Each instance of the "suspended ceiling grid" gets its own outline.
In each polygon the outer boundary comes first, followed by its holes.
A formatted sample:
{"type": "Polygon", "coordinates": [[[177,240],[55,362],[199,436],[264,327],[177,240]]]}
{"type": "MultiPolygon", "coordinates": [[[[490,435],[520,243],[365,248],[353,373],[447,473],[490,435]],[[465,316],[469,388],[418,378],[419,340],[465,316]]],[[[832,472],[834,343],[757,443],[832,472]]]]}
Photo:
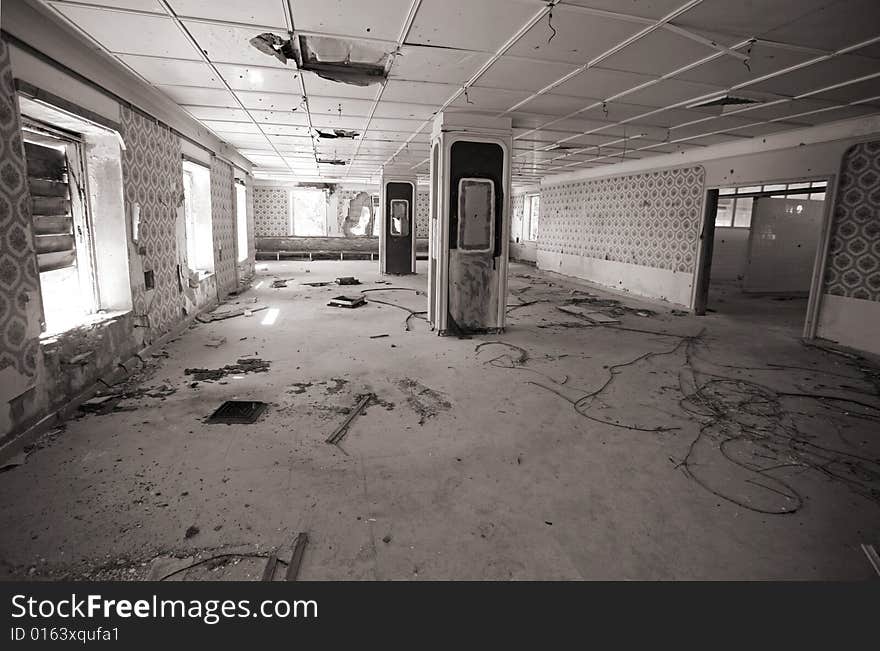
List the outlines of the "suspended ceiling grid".
{"type": "Polygon", "coordinates": [[[733,3],[728,0],[250,0],[243,2],[208,0],[42,0],[71,25],[137,75],[160,90],[254,163],[257,177],[314,181],[375,181],[383,166],[392,172],[427,174],[430,126],[433,115],[440,110],[512,117],[514,127],[514,181],[529,184],[547,175],[706,146],[880,112],[880,3],[875,0],[755,0],[733,3]],[[363,87],[331,81],[262,53],[248,43],[251,38],[266,31],[287,38],[291,32],[361,41],[393,54],[387,81],[363,87]],[[361,135],[353,140],[316,138],[317,129],[353,129],[361,135]],[[754,103],[703,108],[694,104],[729,94],[754,103]],[[345,166],[317,162],[328,159],[344,159],[345,166]]]}

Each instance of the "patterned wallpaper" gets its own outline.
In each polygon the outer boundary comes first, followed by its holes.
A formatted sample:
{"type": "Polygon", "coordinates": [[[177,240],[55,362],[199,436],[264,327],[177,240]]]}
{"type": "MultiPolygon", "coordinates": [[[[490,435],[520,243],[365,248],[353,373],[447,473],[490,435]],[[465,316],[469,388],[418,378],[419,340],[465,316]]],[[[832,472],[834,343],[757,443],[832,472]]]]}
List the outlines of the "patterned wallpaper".
{"type": "Polygon", "coordinates": [[[701,217],[704,176],[703,167],[691,167],[615,177],[570,182],[541,188],[539,251],[569,254],[684,272],[693,272],[701,217]]]}
{"type": "Polygon", "coordinates": [[[838,188],[833,209],[833,223],[824,282],[825,292],[835,295],[871,301],[880,301],[880,141],[852,145],[843,156],[838,188]]]}
{"type": "Polygon", "coordinates": [[[154,271],[155,290],[145,291],[143,275],[132,273],[132,295],[135,315],[147,315],[149,336],[154,339],[171,329],[181,318],[182,299],[179,291],[177,271],[178,257],[176,234],[177,207],[182,200],[182,163],[180,141],[167,127],[123,105],[121,109],[123,138],[126,145],[122,162],[126,208],[135,203],[140,204],[139,248],[143,251],[142,258],[143,269],[154,271]]]}
{"type": "Polygon", "coordinates": [[[425,238],[429,237],[429,208],[430,194],[428,190],[417,190],[416,207],[416,238],[425,238]]]}
{"type": "Polygon", "coordinates": [[[237,263],[235,250],[234,178],[232,165],[216,157],[212,157],[211,170],[211,197],[215,271],[219,297],[223,298],[237,286],[237,263]]]}
{"type": "Polygon", "coordinates": [[[254,221],[254,232],[257,237],[280,236],[289,236],[289,193],[288,189],[256,186],[253,189],[254,221]]]}
{"type": "Polygon", "coordinates": [[[11,367],[28,380],[13,390],[16,396],[33,386],[39,351],[38,337],[27,335],[39,331],[38,324],[28,323],[28,309],[30,301],[39,301],[39,282],[31,227],[30,196],[28,191],[18,109],[7,45],[0,38],[0,371],[11,367]]]}

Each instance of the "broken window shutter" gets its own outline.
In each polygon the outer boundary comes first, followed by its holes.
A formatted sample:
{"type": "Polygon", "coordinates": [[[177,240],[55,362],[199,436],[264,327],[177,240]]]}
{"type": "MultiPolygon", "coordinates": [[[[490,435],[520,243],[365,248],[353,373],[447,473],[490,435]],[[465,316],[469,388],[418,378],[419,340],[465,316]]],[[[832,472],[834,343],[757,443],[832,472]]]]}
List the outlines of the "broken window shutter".
{"type": "Polygon", "coordinates": [[[44,272],[74,266],[76,262],[76,250],[67,177],[67,160],[63,151],[29,142],[25,142],[25,148],[35,241],[39,271],[44,272]]]}

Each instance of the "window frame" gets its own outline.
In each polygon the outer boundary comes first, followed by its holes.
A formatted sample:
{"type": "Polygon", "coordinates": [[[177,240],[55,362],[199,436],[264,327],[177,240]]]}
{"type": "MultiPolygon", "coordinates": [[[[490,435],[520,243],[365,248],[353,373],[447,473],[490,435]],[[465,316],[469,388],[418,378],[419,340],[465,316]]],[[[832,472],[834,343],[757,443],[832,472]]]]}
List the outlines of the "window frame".
{"type": "Polygon", "coordinates": [[[492,179],[483,177],[462,177],[458,183],[458,203],[457,210],[458,214],[457,235],[457,248],[462,252],[478,254],[479,253],[487,253],[494,250],[496,213],[495,212],[495,183],[492,179]],[[466,183],[488,185],[490,190],[489,197],[489,213],[488,217],[489,231],[485,247],[481,248],[464,247],[464,230],[465,220],[461,218],[461,214],[465,195],[464,189],[466,183]]]}
{"type": "Polygon", "coordinates": [[[410,203],[409,199],[390,199],[390,206],[389,233],[392,237],[404,238],[408,237],[411,231],[410,224],[411,220],[410,203]],[[401,230],[400,232],[395,232],[394,223],[395,215],[394,210],[396,203],[397,205],[404,204],[404,220],[401,221],[401,224],[405,224],[406,228],[401,230]]]}

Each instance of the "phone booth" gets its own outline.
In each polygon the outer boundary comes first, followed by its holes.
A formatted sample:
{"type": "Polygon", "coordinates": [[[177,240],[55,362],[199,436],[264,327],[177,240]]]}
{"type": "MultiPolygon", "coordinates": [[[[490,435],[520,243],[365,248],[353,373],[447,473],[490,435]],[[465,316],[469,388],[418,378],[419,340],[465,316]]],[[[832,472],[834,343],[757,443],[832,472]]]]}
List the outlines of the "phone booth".
{"type": "Polygon", "coordinates": [[[440,113],[435,118],[432,135],[431,162],[431,209],[429,251],[429,322],[440,335],[497,332],[503,330],[505,324],[510,216],[510,179],[511,119],[454,113],[440,113]]]}
{"type": "Polygon", "coordinates": [[[385,274],[410,274],[416,271],[415,205],[417,186],[415,178],[385,177],[383,174],[381,188],[380,273],[385,274]]]}

